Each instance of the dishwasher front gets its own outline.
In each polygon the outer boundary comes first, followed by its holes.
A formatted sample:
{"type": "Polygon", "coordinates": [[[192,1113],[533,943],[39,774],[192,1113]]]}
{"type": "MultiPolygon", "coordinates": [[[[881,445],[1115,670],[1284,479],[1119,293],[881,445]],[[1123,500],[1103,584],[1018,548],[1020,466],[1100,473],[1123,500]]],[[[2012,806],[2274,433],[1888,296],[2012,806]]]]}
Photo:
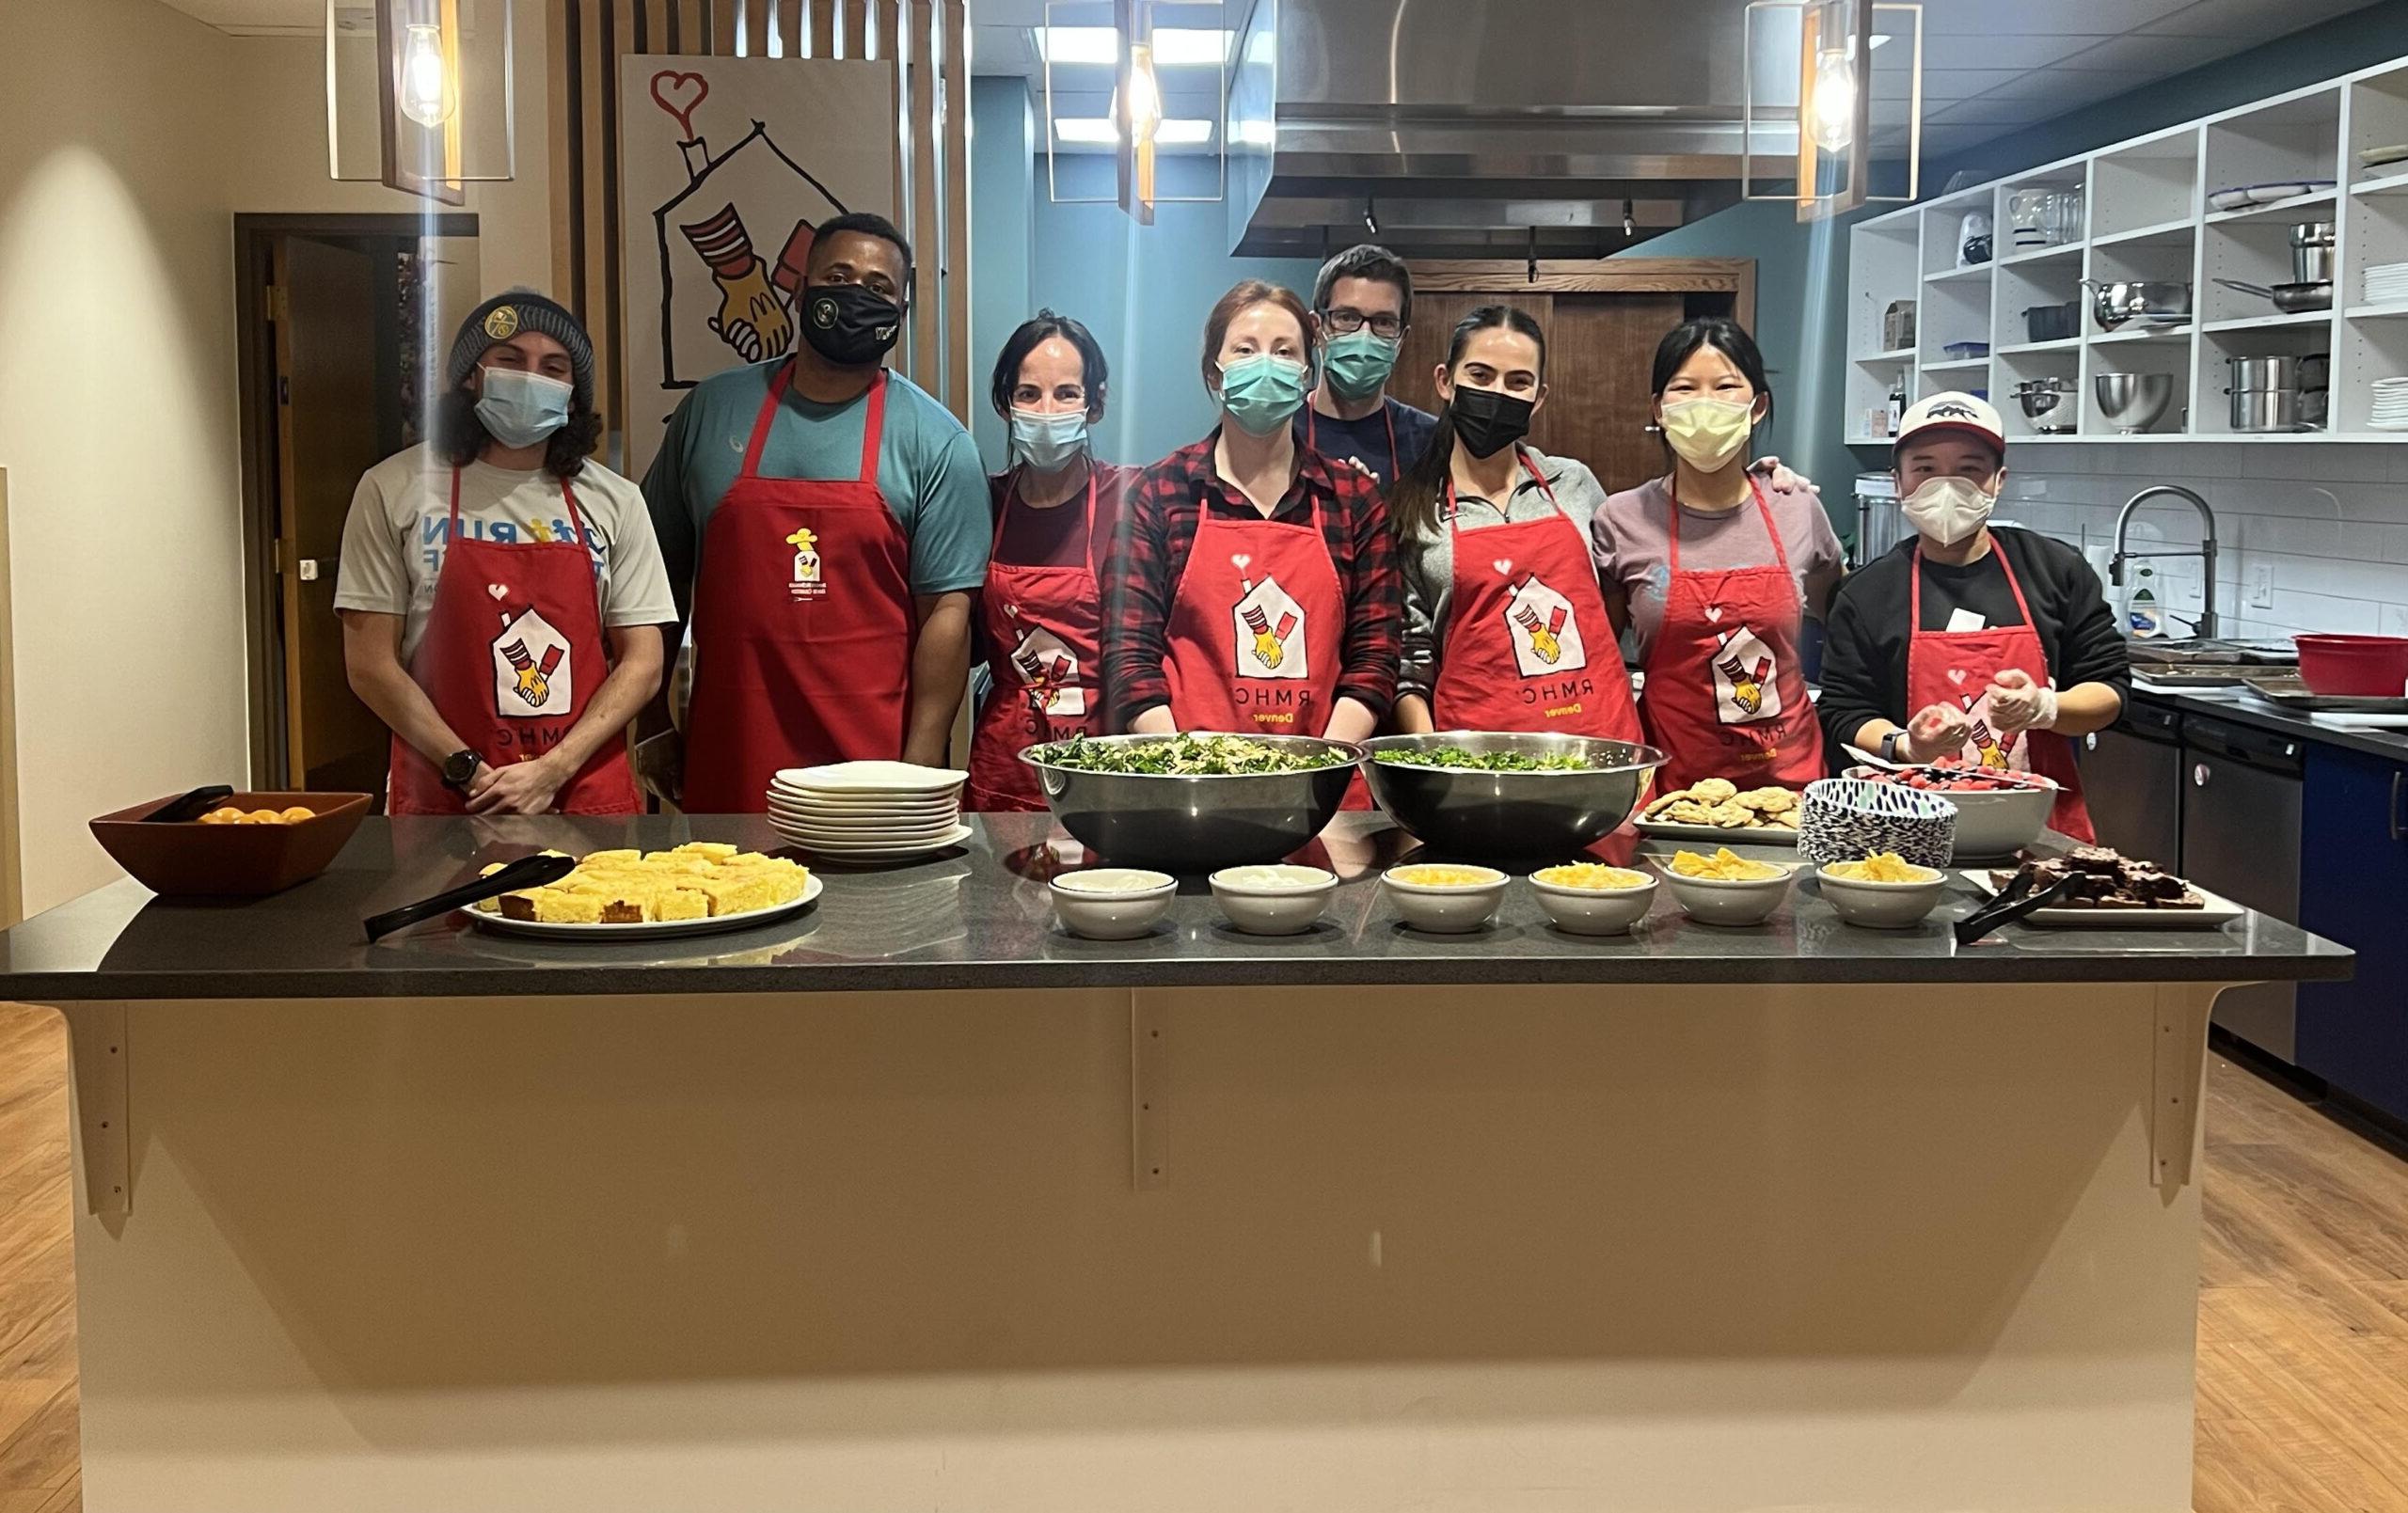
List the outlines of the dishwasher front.
{"type": "Polygon", "coordinates": [[[2153,861],[2170,871],[2182,872],[2180,816],[2184,783],[2180,746],[2180,716],[2174,708],[2135,697],[2130,701],[2117,725],[2084,738],[2080,762],[2085,798],[2099,841],[2134,859],[2153,861]]]}
{"type": "MultiPolygon", "coordinates": [[[[2195,884],[2277,919],[2295,922],[2299,916],[2304,748],[2297,738],[2237,723],[2187,714],[2181,720],[2186,783],[2181,807],[2181,872],[2195,884]]],[[[2217,1001],[2213,1022],[2287,1064],[2295,1061],[2295,986],[2285,982],[2227,989],[2217,1001]]]]}

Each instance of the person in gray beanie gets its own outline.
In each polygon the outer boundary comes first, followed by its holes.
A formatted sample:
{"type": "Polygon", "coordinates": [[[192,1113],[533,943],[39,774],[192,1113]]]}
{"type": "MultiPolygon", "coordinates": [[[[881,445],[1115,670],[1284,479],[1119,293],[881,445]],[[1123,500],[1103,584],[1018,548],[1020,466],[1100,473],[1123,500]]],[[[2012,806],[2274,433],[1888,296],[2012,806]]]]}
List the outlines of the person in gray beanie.
{"type": "Polygon", "coordinates": [[[642,809],[622,733],[658,686],[664,659],[662,628],[676,613],[649,512],[638,487],[591,457],[600,435],[591,340],[571,312],[532,291],[513,291],[483,303],[460,327],[423,445],[383,461],[362,477],[346,523],[336,594],[351,688],[392,731],[388,803],[390,813],[632,813],[642,809]]]}

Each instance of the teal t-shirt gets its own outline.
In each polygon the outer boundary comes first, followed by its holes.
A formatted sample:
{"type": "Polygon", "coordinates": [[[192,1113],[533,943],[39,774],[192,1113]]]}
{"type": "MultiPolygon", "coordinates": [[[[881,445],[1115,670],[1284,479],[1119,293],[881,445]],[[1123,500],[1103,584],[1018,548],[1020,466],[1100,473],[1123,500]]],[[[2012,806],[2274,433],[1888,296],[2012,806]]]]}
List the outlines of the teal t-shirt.
{"type": "MultiPolygon", "coordinates": [[[[880,491],[910,544],[909,576],[915,595],[977,589],[985,581],[992,528],[988,481],[974,443],[965,428],[931,396],[901,375],[889,372],[878,472],[880,491]]],[[[711,514],[739,472],[750,435],[780,361],[728,370],[703,381],[678,403],[642,485],[681,617],[689,613],[701,543],[711,514]]],[[[818,404],[789,391],[768,438],[759,470],[767,478],[840,480],[859,477],[867,396],[838,405],[818,404]]]]}

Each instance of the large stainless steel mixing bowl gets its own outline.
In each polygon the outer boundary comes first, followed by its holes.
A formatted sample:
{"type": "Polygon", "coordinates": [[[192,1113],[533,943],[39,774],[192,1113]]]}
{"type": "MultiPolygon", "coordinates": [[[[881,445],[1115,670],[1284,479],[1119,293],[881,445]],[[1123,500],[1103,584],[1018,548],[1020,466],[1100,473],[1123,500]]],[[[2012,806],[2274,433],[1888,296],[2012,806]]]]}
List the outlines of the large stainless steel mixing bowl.
{"type": "Polygon", "coordinates": [[[2162,418],[2174,398],[2175,386],[2173,376],[2162,373],[2105,372],[2093,374],[2094,395],[2101,418],[2126,434],[2141,433],[2162,418]]]}
{"type": "MultiPolygon", "coordinates": [[[[1364,753],[1360,746],[1299,736],[1249,736],[1265,745],[1331,756],[1338,764],[1300,772],[1229,776],[1179,776],[1107,773],[1058,766],[1038,759],[1042,745],[1024,749],[1020,759],[1034,768],[1054,815],[1072,836],[1108,860],[1180,874],[1205,874],[1224,867],[1277,861],[1309,843],[1337,813],[1364,753]]],[[[1088,738],[1087,746],[1146,744],[1164,737],[1132,734],[1088,738]]]]}
{"type": "Polygon", "coordinates": [[[1645,778],[1667,760],[1654,748],[1601,739],[1545,733],[1460,733],[1385,736],[1364,743],[1372,759],[1365,766],[1372,796],[1395,821],[1434,849],[1450,855],[1498,859],[1560,861],[1610,833],[1627,819],[1641,798],[1645,778]],[[1381,752],[1410,753],[1450,749],[1477,753],[1510,751],[1533,755],[1577,754],[1592,764],[1589,768],[1560,771],[1508,772],[1413,766],[1377,760],[1381,752]]]}

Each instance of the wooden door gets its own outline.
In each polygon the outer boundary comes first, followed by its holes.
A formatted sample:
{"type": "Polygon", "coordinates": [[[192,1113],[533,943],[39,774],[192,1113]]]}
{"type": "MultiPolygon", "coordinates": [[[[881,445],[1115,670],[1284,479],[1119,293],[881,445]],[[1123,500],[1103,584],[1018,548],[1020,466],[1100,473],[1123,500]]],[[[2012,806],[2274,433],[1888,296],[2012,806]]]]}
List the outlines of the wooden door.
{"type": "Polygon", "coordinates": [[[1665,471],[1660,445],[1646,430],[1652,412],[1652,363],[1660,339],[1685,319],[1685,301],[1678,293],[1558,293],[1548,326],[1548,398],[1532,435],[1541,449],[1575,458],[1588,465],[1609,492],[1626,489],[1665,471]]]}
{"type": "Polygon", "coordinates": [[[311,789],[379,790],[386,761],[387,729],[349,688],[343,662],[341,628],[333,608],[342,528],[360,475],[380,459],[376,270],[370,252],[290,235],[276,239],[269,313],[275,328],[277,501],[278,643],[286,694],[286,780],[311,789]]]}

